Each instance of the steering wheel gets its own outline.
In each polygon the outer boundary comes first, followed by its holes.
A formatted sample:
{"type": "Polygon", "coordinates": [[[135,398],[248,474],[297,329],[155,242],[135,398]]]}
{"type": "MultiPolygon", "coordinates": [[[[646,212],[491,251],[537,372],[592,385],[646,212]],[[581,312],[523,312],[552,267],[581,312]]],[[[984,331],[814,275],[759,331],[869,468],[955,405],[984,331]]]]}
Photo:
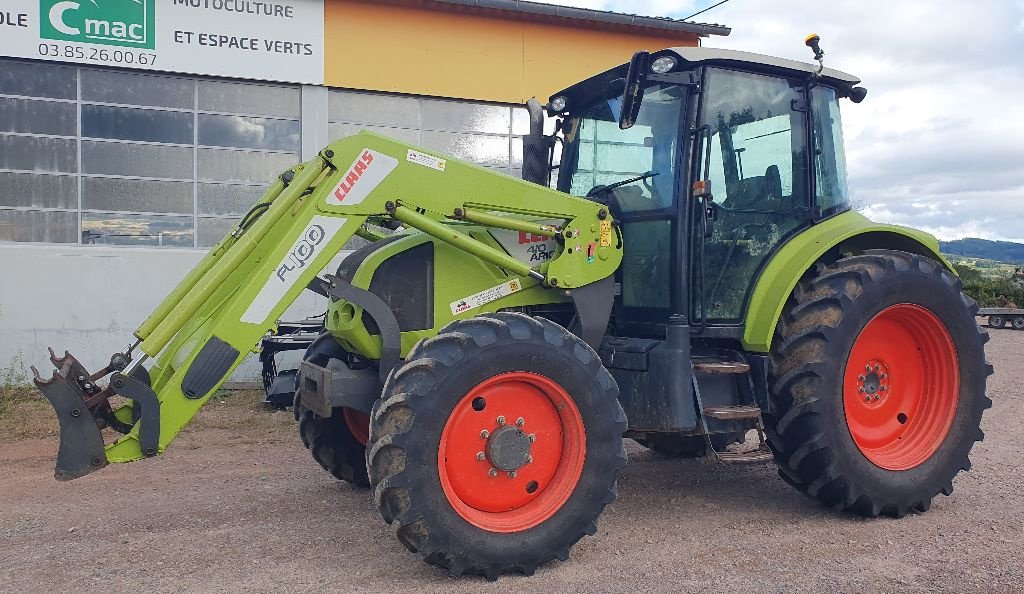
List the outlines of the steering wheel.
{"type": "Polygon", "coordinates": [[[645,177],[641,180],[644,187],[650,194],[652,199],[656,204],[661,205],[665,204],[661,201],[660,191],[653,184],[651,181],[656,173],[647,177],[645,177]]]}

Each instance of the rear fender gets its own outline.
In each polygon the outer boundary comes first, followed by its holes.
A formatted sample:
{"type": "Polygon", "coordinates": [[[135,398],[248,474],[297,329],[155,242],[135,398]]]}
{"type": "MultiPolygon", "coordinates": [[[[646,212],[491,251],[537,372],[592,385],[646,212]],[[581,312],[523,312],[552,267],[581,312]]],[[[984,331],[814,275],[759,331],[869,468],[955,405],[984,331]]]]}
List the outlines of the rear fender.
{"type": "Polygon", "coordinates": [[[770,350],[775,329],[783,309],[800,279],[818,263],[843,253],[875,249],[890,249],[920,254],[936,260],[952,272],[953,268],[939,252],[937,239],[927,233],[904,227],[874,223],[859,213],[848,211],[815,225],[789,240],[771,259],[758,278],[748,304],[742,343],[747,351],[766,353],[770,350]]]}

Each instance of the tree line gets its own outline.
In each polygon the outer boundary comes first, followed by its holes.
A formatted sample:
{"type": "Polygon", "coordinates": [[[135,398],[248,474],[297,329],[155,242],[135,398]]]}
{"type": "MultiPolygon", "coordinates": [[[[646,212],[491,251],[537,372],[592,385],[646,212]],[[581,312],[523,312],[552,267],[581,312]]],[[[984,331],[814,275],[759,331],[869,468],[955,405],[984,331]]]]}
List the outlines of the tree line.
{"type": "Polygon", "coordinates": [[[979,303],[980,307],[1007,307],[1007,302],[1014,304],[1019,308],[1024,308],[1024,268],[1018,268],[1011,274],[995,277],[985,277],[978,270],[967,264],[955,263],[953,265],[964,284],[964,292],[979,303]]]}

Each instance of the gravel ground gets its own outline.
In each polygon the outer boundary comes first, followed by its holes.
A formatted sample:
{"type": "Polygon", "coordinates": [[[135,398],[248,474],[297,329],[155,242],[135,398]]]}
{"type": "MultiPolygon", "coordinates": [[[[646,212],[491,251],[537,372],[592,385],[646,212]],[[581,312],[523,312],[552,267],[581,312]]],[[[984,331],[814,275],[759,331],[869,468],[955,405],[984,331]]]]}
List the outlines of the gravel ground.
{"type": "Polygon", "coordinates": [[[0,591],[284,591],[505,592],[510,588],[590,592],[655,591],[889,592],[930,591],[1024,592],[1024,383],[1024,331],[995,330],[987,351],[997,371],[988,385],[994,406],[983,419],[987,439],[973,451],[974,469],[957,479],[953,496],[939,498],[928,514],[867,520],[828,511],[784,485],[771,465],[723,466],[695,460],[665,460],[628,441],[630,461],[619,482],[619,500],[603,514],[598,535],[579,542],[568,562],[547,564],[532,577],[505,576],[493,584],[476,577],[453,579],[404,550],[379,518],[369,494],[333,480],[312,461],[297,439],[290,413],[260,412],[252,395],[211,403],[166,454],[154,460],[112,468],[68,484],[52,480],[55,438],[21,438],[8,426],[0,441],[0,591]]]}

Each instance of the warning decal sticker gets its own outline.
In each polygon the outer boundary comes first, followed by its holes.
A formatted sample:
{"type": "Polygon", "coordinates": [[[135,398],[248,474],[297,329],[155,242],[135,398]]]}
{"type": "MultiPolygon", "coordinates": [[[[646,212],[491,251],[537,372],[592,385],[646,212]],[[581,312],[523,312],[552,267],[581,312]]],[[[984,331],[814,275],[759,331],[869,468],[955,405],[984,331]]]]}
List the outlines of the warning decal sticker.
{"type": "Polygon", "coordinates": [[[446,168],[446,160],[435,157],[409,148],[407,155],[407,159],[409,162],[423,166],[443,172],[446,168]]]}
{"type": "Polygon", "coordinates": [[[497,286],[493,287],[451,303],[451,310],[454,316],[477,308],[506,296],[513,294],[522,290],[522,283],[520,279],[512,279],[497,286]]]}

